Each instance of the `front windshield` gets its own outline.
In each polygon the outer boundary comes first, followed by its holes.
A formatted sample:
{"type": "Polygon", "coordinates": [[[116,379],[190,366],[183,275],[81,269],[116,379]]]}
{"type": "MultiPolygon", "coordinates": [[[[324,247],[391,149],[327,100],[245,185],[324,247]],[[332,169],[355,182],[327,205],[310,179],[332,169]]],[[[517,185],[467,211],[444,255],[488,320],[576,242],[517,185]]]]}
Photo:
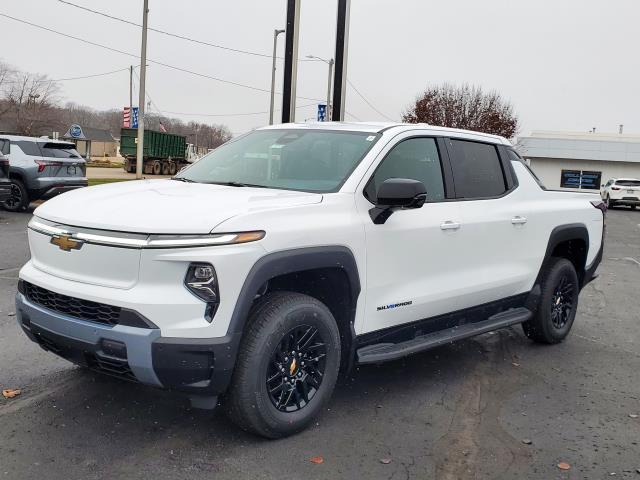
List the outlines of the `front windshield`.
{"type": "Polygon", "coordinates": [[[201,183],[229,184],[236,186],[253,186],[324,193],[337,191],[380,136],[364,132],[347,132],[320,130],[285,129],[272,129],[255,131],[216,149],[179,174],[174,178],[201,183]]]}

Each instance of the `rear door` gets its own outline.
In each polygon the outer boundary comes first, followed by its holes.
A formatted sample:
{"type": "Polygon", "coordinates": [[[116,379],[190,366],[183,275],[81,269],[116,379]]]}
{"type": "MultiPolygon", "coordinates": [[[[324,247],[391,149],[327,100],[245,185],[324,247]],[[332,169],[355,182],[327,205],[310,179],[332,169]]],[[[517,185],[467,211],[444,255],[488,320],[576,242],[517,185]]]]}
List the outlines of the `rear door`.
{"type": "Polygon", "coordinates": [[[446,142],[450,159],[461,225],[459,230],[460,242],[464,245],[450,255],[456,256],[456,261],[464,265],[464,272],[457,283],[459,308],[467,308],[510,297],[527,290],[530,279],[530,264],[526,257],[531,254],[523,243],[527,233],[529,217],[524,202],[519,202],[514,194],[517,187],[515,175],[510,164],[497,145],[459,138],[449,138],[446,142]]]}
{"type": "Polygon", "coordinates": [[[7,179],[9,176],[9,161],[8,156],[10,152],[10,144],[9,140],[4,139],[0,138],[0,179],[7,179]]]}

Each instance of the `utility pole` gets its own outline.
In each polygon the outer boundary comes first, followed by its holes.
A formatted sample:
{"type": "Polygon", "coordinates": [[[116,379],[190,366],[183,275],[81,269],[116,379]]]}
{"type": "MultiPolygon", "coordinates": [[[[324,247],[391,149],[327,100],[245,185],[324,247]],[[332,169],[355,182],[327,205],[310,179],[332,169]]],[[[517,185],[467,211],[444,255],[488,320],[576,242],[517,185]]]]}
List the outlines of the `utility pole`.
{"type": "Polygon", "coordinates": [[[273,55],[272,71],[271,88],[270,110],[269,125],[273,125],[274,113],[275,90],[276,72],[276,66],[277,44],[277,39],[280,34],[285,32],[285,30],[279,30],[274,30],[273,55]]]}
{"type": "Polygon", "coordinates": [[[350,11],[350,6],[351,0],[338,0],[338,7],[336,37],[335,66],[335,75],[333,93],[333,106],[332,119],[335,121],[344,121],[345,111],[345,101],[347,80],[347,66],[349,35],[350,11]]]}
{"type": "Polygon", "coordinates": [[[283,90],[282,113],[282,123],[286,123],[295,122],[298,55],[300,16],[301,0],[287,0],[287,10],[284,73],[283,90]]]}
{"type": "Polygon", "coordinates": [[[147,35],[148,23],[148,0],[144,0],[143,5],[143,20],[142,35],[141,54],[140,73],[139,98],[138,127],[136,169],[136,178],[141,180],[142,176],[144,148],[144,128],[145,94],[146,72],[147,35]]]}
{"type": "Polygon", "coordinates": [[[129,104],[130,110],[130,115],[134,114],[132,113],[133,104],[133,65],[131,65],[130,68],[130,86],[129,84],[130,96],[129,94],[130,100],[129,104]]]}

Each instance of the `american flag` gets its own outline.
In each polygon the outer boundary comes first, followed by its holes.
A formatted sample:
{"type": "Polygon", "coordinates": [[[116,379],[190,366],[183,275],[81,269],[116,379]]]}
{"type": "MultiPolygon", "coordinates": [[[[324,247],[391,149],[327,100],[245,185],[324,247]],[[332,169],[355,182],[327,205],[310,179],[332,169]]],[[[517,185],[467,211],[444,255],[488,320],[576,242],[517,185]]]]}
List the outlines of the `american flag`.
{"type": "Polygon", "coordinates": [[[126,128],[131,128],[131,108],[129,107],[124,107],[123,114],[123,127],[126,128]]]}
{"type": "Polygon", "coordinates": [[[138,128],[138,107],[134,107],[132,108],[128,107],[124,107],[123,112],[123,128],[138,128]]]}

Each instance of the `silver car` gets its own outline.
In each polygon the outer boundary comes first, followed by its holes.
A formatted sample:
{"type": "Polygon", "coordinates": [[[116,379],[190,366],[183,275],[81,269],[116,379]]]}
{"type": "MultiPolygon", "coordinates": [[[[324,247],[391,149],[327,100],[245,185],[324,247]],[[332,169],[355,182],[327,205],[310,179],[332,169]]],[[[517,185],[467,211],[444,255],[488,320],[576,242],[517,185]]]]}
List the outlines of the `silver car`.
{"type": "Polygon", "coordinates": [[[86,176],[86,163],[76,150],[74,144],[42,137],[34,137],[2,135],[0,141],[6,146],[8,140],[10,148],[8,154],[10,165],[11,192],[9,198],[4,200],[2,205],[6,210],[13,211],[25,210],[31,201],[50,198],[61,193],[71,190],[87,186],[88,182],[86,176]]]}

